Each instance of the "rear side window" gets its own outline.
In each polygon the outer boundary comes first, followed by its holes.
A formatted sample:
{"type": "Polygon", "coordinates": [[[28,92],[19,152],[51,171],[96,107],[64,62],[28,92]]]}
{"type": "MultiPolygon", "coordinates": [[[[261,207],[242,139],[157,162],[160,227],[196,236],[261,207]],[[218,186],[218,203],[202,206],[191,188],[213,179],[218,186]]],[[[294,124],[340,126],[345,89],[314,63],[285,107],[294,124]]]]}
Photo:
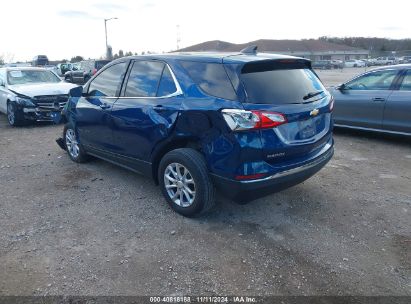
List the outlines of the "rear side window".
{"type": "Polygon", "coordinates": [[[135,61],[129,76],[124,96],[129,97],[155,97],[156,95],[159,83],[162,73],[164,67],[164,63],[160,62],[150,61],[135,61]]]}
{"type": "MultiPolygon", "coordinates": [[[[411,91],[411,70],[407,70],[407,71],[403,79],[402,83],[400,87],[400,90],[407,91],[411,91]]],[[[1,74],[0,76],[1,78],[1,74]]]]}
{"type": "Polygon", "coordinates": [[[126,61],[121,63],[115,64],[111,66],[106,69],[95,78],[91,83],[88,91],[90,96],[105,96],[112,97],[116,96],[119,89],[121,85],[126,69],[127,65],[126,61]]]}
{"type": "Polygon", "coordinates": [[[302,66],[291,66],[287,67],[286,63],[277,66],[271,62],[267,64],[246,64],[242,69],[240,79],[246,92],[247,98],[247,102],[259,104],[291,104],[309,102],[312,96],[318,99],[325,90],[322,84],[314,73],[309,68],[302,66]]]}
{"type": "Polygon", "coordinates": [[[158,89],[157,95],[158,97],[170,95],[176,92],[178,90],[177,89],[170,71],[169,67],[165,64],[161,79],[158,89]]]}
{"type": "Polygon", "coordinates": [[[228,77],[223,65],[218,63],[208,63],[198,62],[182,61],[181,64],[193,80],[206,94],[217,97],[230,100],[236,100],[237,98],[236,94],[232,85],[228,77]]]}

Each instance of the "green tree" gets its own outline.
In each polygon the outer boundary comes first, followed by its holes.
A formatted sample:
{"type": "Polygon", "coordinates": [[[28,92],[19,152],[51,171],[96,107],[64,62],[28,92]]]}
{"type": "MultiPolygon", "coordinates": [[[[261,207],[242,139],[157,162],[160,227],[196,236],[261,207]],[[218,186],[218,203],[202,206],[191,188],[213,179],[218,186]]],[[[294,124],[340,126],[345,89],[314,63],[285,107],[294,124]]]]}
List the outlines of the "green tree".
{"type": "Polygon", "coordinates": [[[78,56],[72,57],[70,61],[74,63],[79,62],[84,60],[85,59],[81,56],[80,56],[76,55],[78,56]]]}

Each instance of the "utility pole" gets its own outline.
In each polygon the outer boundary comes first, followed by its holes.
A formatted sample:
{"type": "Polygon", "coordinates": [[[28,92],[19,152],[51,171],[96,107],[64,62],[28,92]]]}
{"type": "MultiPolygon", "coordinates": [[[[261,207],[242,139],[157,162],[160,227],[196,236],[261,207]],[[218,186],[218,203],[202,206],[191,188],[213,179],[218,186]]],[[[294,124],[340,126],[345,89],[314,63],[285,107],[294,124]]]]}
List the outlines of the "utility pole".
{"type": "Polygon", "coordinates": [[[104,19],[105,31],[105,36],[106,52],[106,57],[108,52],[108,47],[107,32],[107,21],[112,20],[118,19],[117,17],[113,17],[113,18],[104,19]]]}
{"type": "Polygon", "coordinates": [[[176,28],[177,32],[176,30],[176,34],[177,40],[176,38],[177,50],[181,49],[180,48],[180,44],[181,40],[180,35],[180,25],[177,25],[176,28]]]}

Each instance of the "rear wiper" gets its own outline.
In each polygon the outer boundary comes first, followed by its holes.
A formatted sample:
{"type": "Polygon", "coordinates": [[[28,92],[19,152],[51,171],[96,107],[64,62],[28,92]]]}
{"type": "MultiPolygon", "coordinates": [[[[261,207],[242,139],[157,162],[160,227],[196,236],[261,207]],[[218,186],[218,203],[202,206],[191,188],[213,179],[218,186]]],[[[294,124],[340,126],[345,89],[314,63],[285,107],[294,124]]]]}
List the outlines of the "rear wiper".
{"type": "Polygon", "coordinates": [[[311,99],[311,98],[321,94],[325,91],[317,91],[315,92],[310,92],[306,95],[303,98],[303,100],[311,99]]]}

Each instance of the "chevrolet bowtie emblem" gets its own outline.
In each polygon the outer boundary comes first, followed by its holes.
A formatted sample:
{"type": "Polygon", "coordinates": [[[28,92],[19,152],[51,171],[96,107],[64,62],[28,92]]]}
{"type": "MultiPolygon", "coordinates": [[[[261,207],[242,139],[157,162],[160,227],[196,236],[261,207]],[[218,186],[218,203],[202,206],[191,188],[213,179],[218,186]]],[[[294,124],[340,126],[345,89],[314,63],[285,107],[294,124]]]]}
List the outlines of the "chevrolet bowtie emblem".
{"type": "Polygon", "coordinates": [[[310,116],[314,116],[318,115],[319,111],[318,109],[315,109],[310,112],[310,116]]]}

